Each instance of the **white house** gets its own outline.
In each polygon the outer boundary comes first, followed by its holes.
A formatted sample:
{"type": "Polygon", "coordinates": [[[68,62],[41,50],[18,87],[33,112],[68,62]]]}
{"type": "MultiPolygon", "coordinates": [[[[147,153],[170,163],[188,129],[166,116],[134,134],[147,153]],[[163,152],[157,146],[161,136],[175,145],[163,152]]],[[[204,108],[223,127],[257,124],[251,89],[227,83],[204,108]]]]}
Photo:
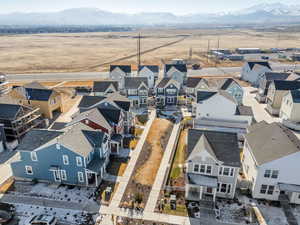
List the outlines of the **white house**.
{"type": "Polygon", "coordinates": [[[187,68],[186,64],[166,64],[165,67],[164,73],[164,77],[169,77],[175,80],[181,84],[185,83],[186,82],[187,74],[187,68]]]}
{"type": "Polygon", "coordinates": [[[114,80],[119,82],[119,88],[122,89],[124,88],[124,78],[130,76],[131,76],[131,65],[110,65],[110,71],[109,76],[111,80],[114,80]]]}
{"type": "Polygon", "coordinates": [[[279,123],[273,123],[269,124],[263,121],[254,125],[249,128],[249,133],[245,135],[245,140],[242,158],[242,165],[245,178],[249,183],[249,188],[253,198],[271,200],[275,201],[286,198],[288,199],[290,203],[300,204],[300,182],[298,170],[300,172],[300,141],[291,131],[279,123]]]}
{"type": "Polygon", "coordinates": [[[245,63],[242,69],[241,75],[241,79],[250,83],[254,86],[258,86],[259,84],[260,77],[262,77],[263,76],[265,72],[269,72],[273,70],[267,61],[249,61],[245,63]]]}
{"type": "Polygon", "coordinates": [[[187,137],[187,146],[188,156],[186,162],[186,199],[195,201],[208,200],[215,201],[216,197],[229,198],[234,198],[240,166],[240,151],[238,145],[237,135],[232,133],[210,131],[195,129],[189,129],[187,137]]]}
{"type": "Polygon", "coordinates": [[[159,72],[159,66],[155,65],[141,65],[140,67],[139,65],[138,76],[145,77],[149,78],[148,79],[148,86],[149,88],[153,88],[155,86],[155,82],[158,78],[159,72]]]}
{"type": "Polygon", "coordinates": [[[291,90],[283,97],[282,101],[279,115],[281,119],[283,124],[287,127],[296,130],[300,130],[300,90],[291,90]]]}
{"type": "Polygon", "coordinates": [[[192,97],[196,96],[197,92],[198,91],[203,90],[207,90],[209,89],[209,85],[207,81],[203,78],[195,77],[189,77],[188,76],[186,85],[186,89],[185,91],[187,96],[192,96],[192,97]]]}

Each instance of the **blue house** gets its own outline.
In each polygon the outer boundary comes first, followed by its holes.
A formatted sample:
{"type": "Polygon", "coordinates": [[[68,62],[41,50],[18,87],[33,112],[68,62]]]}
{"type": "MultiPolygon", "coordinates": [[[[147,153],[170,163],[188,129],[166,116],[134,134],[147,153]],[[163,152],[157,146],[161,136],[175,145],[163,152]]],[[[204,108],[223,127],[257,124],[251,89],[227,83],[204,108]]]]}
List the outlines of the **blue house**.
{"type": "Polygon", "coordinates": [[[180,88],[181,87],[180,83],[175,80],[174,80],[171,78],[163,78],[157,85],[155,89],[155,95],[156,105],[159,106],[173,105],[177,105],[180,88]]]}
{"type": "Polygon", "coordinates": [[[228,92],[236,101],[240,106],[243,102],[243,93],[244,95],[243,89],[235,80],[231,78],[226,78],[228,79],[224,79],[224,80],[219,87],[219,90],[222,90],[228,92]]]}
{"type": "Polygon", "coordinates": [[[104,175],[106,166],[109,161],[110,149],[108,143],[108,136],[104,133],[93,129],[82,123],[79,123],[67,128],[63,131],[45,130],[36,129],[27,133],[17,149],[19,158],[11,164],[13,175],[18,179],[35,180],[53,183],[58,183],[74,185],[92,186],[97,187],[100,183],[104,175]]]}

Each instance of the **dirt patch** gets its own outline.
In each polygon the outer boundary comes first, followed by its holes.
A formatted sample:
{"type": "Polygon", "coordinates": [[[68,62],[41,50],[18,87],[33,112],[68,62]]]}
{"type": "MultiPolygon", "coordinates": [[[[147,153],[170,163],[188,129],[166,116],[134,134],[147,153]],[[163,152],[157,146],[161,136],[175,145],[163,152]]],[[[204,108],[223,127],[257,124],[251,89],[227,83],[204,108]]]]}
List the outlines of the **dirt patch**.
{"type": "Polygon", "coordinates": [[[126,169],[128,164],[128,160],[124,158],[118,158],[112,157],[107,167],[107,173],[108,173],[115,176],[122,176],[124,173],[126,169]]]}
{"type": "Polygon", "coordinates": [[[171,134],[173,125],[170,121],[163,119],[158,118],[154,120],[140,154],[134,169],[135,172],[132,175],[127,185],[126,190],[122,198],[121,207],[133,206],[132,202],[139,202],[139,207],[143,208],[147,202],[152,186],[155,180],[156,174],[159,168],[161,160],[171,134]]]}

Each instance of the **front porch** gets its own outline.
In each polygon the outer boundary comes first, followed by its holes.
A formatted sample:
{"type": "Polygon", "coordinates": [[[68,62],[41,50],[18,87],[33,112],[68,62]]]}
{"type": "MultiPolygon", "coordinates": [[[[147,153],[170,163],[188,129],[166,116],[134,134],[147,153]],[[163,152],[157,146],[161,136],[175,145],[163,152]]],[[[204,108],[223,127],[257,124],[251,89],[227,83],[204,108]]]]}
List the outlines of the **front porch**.
{"type": "Polygon", "coordinates": [[[118,155],[120,150],[123,146],[123,136],[120,134],[114,134],[113,136],[112,134],[110,146],[111,148],[111,154],[118,155]]]}
{"type": "Polygon", "coordinates": [[[104,175],[106,171],[106,161],[107,160],[96,157],[88,164],[88,165],[85,171],[86,175],[86,186],[93,187],[97,187],[99,186],[104,175]]]}
{"type": "Polygon", "coordinates": [[[296,204],[300,204],[300,185],[290,184],[282,183],[280,183],[278,184],[280,192],[278,201],[284,202],[284,201],[288,203],[296,204]]]}
{"type": "Polygon", "coordinates": [[[216,199],[217,189],[217,178],[215,177],[198,174],[188,173],[186,177],[186,200],[203,202],[201,203],[205,204],[210,205],[214,203],[216,199]]]}

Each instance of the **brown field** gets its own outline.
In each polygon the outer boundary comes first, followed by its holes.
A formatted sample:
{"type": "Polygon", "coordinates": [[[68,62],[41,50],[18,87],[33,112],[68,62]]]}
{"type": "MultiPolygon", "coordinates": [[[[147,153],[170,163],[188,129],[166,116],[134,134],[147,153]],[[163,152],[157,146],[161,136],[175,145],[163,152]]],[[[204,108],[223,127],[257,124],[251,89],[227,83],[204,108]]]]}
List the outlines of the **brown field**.
{"type": "MultiPolygon", "coordinates": [[[[135,54],[137,39],[133,37],[138,33],[132,32],[125,32],[123,33],[90,33],[68,34],[41,34],[0,36],[0,71],[6,73],[24,73],[47,72],[69,72],[92,71],[107,71],[108,65],[99,66],[102,64],[108,63],[122,57],[135,54]]],[[[217,48],[218,39],[220,39],[220,48],[255,47],[265,48],[278,47],[293,47],[300,46],[300,32],[288,33],[290,32],[282,32],[278,42],[278,33],[270,32],[261,32],[250,30],[234,30],[230,29],[208,30],[164,30],[142,30],[142,51],[172,42],[181,39],[183,35],[189,35],[189,37],[173,45],[167,46],[148,53],[142,56],[142,63],[149,64],[162,64],[162,62],[175,58],[188,58],[190,48],[193,48],[193,61],[198,62],[205,66],[210,66],[216,63],[210,61],[207,65],[207,60],[203,53],[207,51],[208,43],[210,39],[210,48],[217,48]]],[[[136,56],[116,63],[136,65],[136,56]]],[[[236,65],[231,63],[224,63],[229,66],[236,65]]]]}

